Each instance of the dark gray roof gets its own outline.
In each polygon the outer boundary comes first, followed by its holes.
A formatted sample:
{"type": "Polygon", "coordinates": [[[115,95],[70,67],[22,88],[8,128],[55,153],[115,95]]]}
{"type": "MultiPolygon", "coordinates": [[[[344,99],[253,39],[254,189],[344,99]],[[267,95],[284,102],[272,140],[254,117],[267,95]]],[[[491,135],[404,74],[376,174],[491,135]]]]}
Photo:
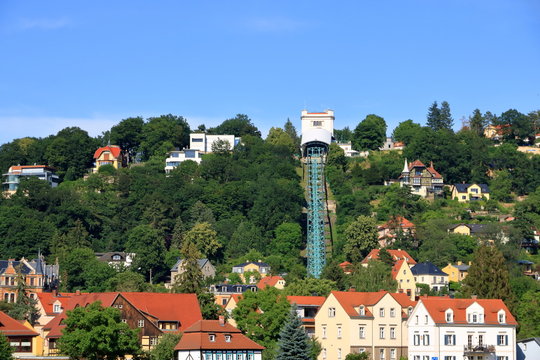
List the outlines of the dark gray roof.
{"type": "Polygon", "coordinates": [[[482,193],[488,193],[490,192],[489,188],[487,184],[454,184],[454,185],[459,193],[466,193],[468,188],[472,185],[478,185],[481,189],[482,193]]]}
{"type": "MultiPolygon", "coordinates": [[[[12,265],[16,270],[20,265],[21,272],[24,274],[28,274],[30,273],[32,269],[25,265],[23,262],[19,261],[12,261],[12,265]]],[[[9,265],[9,261],[7,260],[0,260],[0,273],[4,273],[5,271],[9,265]]]]}
{"type": "Polygon", "coordinates": [[[249,264],[254,264],[260,267],[268,267],[270,266],[266,263],[262,262],[246,262],[233,266],[236,267],[243,267],[249,264]]]}
{"type": "Polygon", "coordinates": [[[105,262],[122,261],[126,261],[127,253],[118,251],[120,252],[111,252],[99,253],[95,253],[96,257],[101,261],[105,262]],[[113,256],[117,255],[121,257],[121,259],[119,260],[115,260],[114,261],[113,256]]]}
{"type": "Polygon", "coordinates": [[[448,229],[452,230],[460,226],[466,226],[470,229],[471,233],[484,233],[489,232],[490,224],[467,224],[462,223],[458,224],[452,225],[448,229]]]}
{"type": "Polygon", "coordinates": [[[418,263],[411,267],[411,272],[412,270],[413,275],[428,275],[447,276],[447,274],[445,273],[435,265],[430,262],[425,262],[421,263],[418,263]]]}
{"type": "Polygon", "coordinates": [[[222,292],[239,293],[243,293],[247,291],[257,291],[257,285],[232,284],[216,284],[218,285],[214,285],[217,292],[222,292]],[[241,292],[238,292],[238,288],[240,288],[241,292]],[[254,289],[256,290],[251,290],[254,289]]]}
{"type": "MultiPolygon", "coordinates": [[[[171,269],[172,272],[177,272],[180,265],[182,264],[183,260],[184,259],[178,259],[177,261],[171,269]]],[[[203,259],[199,259],[198,262],[200,268],[202,268],[209,260],[205,258],[203,259]]]]}
{"type": "Polygon", "coordinates": [[[459,265],[454,265],[454,267],[455,267],[460,271],[468,271],[468,270],[470,267],[471,266],[466,264],[463,264],[459,265]]]}
{"type": "Polygon", "coordinates": [[[540,337],[531,337],[533,338],[528,338],[516,341],[518,342],[516,343],[521,343],[530,342],[534,341],[535,342],[540,346],[540,337]]]}

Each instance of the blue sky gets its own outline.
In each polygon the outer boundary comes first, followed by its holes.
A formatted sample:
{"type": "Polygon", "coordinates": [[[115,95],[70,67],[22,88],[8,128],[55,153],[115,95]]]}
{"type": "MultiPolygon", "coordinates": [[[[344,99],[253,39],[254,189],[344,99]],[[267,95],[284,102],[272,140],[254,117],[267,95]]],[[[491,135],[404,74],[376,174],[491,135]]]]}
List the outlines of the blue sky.
{"type": "Polygon", "coordinates": [[[212,126],[239,113],[246,113],[265,134],[271,126],[281,126],[289,117],[299,129],[300,110],[318,111],[330,108],[336,111],[336,128],[355,127],[367,114],[374,113],[386,118],[390,132],[400,121],[410,119],[424,124],[428,106],[434,101],[449,101],[457,128],[462,117],[470,115],[475,108],[499,114],[511,108],[524,112],[540,109],[540,1],[500,0],[408,1],[256,1],[28,1],[2,0],[0,6],[0,144],[22,136],[47,136],[67,126],[79,126],[95,136],[126,117],[140,115],[146,117],[169,113],[185,116],[194,128],[201,123],[212,126]]]}

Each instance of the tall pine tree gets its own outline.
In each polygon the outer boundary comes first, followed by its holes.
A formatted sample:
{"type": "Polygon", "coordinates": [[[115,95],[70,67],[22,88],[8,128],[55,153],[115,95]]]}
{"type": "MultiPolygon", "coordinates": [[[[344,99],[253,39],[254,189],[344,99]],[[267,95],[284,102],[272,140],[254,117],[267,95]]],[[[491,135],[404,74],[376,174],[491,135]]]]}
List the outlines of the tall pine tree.
{"type": "Polygon", "coordinates": [[[442,101],[439,116],[439,123],[440,129],[445,129],[452,130],[453,124],[453,120],[450,109],[449,103],[445,101],[442,101]]]}
{"type": "Polygon", "coordinates": [[[294,305],[291,309],[288,319],[281,330],[280,335],[280,339],[278,345],[278,352],[276,360],[310,360],[310,348],[309,339],[304,329],[296,311],[296,307],[294,305]]]}
{"type": "Polygon", "coordinates": [[[183,259],[182,266],[182,272],[176,276],[172,290],[172,292],[179,293],[200,293],[203,283],[203,275],[198,262],[201,256],[196,244],[192,241],[185,240],[180,251],[183,259]]]}
{"type": "Polygon", "coordinates": [[[438,130],[439,128],[440,109],[439,109],[437,101],[434,101],[432,105],[429,107],[427,117],[427,126],[433,129],[434,130],[438,130]]]}
{"type": "Polygon", "coordinates": [[[473,115],[469,117],[470,129],[472,131],[476,134],[480,136],[483,136],[484,129],[486,125],[486,120],[478,108],[473,111],[473,115]]]}

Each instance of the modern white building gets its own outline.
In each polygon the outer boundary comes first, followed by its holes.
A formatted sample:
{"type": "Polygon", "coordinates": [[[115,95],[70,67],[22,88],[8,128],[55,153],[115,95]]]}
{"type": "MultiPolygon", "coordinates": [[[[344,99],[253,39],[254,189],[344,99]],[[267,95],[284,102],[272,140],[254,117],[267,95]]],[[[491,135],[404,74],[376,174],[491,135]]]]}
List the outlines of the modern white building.
{"type": "Polygon", "coordinates": [[[183,162],[187,160],[195,161],[197,164],[201,164],[203,154],[200,150],[187,149],[179,150],[171,151],[166,159],[166,163],[165,172],[168,173],[173,170],[183,162]]]}
{"type": "Polygon", "coordinates": [[[311,113],[306,110],[302,110],[301,117],[301,146],[304,153],[307,144],[315,145],[319,144],[323,146],[327,147],[331,144],[334,132],[334,121],[335,119],[333,110],[328,110],[324,112],[317,112],[311,113]]]}
{"type": "Polygon", "coordinates": [[[502,300],[496,299],[453,299],[445,297],[421,297],[407,322],[408,334],[408,360],[516,360],[516,321],[502,300]]]}
{"type": "Polygon", "coordinates": [[[53,168],[43,165],[29,165],[25,166],[17,165],[9,168],[7,173],[3,174],[4,180],[2,184],[4,192],[9,195],[15,193],[18,188],[21,179],[32,177],[45,181],[52,187],[58,186],[60,179],[55,173],[53,168]]]}
{"type": "Polygon", "coordinates": [[[361,152],[352,149],[352,145],[351,141],[346,143],[337,143],[338,146],[345,152],[345,156],[348,157],[354,157],[359,156],[366,157],[369,155],[369,151],[365,151],[361,152]]]}
{"type": "Polygon", "coordinates": [[[229,143],[231,150],[239,144],[240,138],[233,135],[210,135],[203,133],[190,133],[190,149],[199,151],[205,153],[211,153],[213,145],[218,141],[221,140],[229,143]]]}

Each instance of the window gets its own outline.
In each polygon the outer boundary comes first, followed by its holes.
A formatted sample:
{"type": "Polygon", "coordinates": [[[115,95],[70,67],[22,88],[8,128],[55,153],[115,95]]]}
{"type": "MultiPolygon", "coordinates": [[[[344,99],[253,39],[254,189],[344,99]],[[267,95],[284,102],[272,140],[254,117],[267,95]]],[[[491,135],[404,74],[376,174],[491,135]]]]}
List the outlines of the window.
{"type": "Polygon", "coordinates": [[[430,344],[430,339],[429,334],[424,334],[423,337],[423,345],[425,346],[429,346],[430,344]]]}
{"type": "Polygon", "coordinates": [[[497,345],[502,346],[504,346],[508,345],[508,335],[497,335],[497,345]]]}
{"type": "Polygon", "coordinates": [[[477,313],[474,313],[472,316],[472,321],[473,323],[477,323],[478,321],[478,317],[477,313]]]}
{"type": "Polygon", "coordinates": [[[231,342],[231,335],[227,335],[229,334],[225,335],[225,342],[231,342]]]}
{"type": "Polygon", "coordinates": [[[383,360],[385,359],[385,349],[380,349],[379,356],[380,359],[383,360]]]}
{"type": "Polygon", "coordinates": [[[418,325],[419,323],[419,317],[420,316],[416,315],[416,317],[415,321],[416,319],[415,324],[418,325]]]}
{"type": "Polygon", "coordinates": [[[446,356],[445,355],[444,360],[456,360],[456,356],[446,356]]]}
{"type": "Polygon", "coordinates": [[[216,336],[215,334],[210,334],[209,337],[209,341],[211,342],[215,342],[216,336]]]}
{"type": "Polygon", "coordinates": [[[425,324],[428,324],[428,315],[425,315],[425,324]]]}
{"type": "Polygon", "coordinates": [[[314,126],[322,126],[322,121],[313,121],[312,124],[314,126]]]}
{"type": "Polygon", "coordinates": [[[505,321],[505,313],[506,312],[503,311],[499,312],[498,317],[499,323],[504,323],[505,321]]]}
{"type": "Polygon", "coordinates": [[[325,339],[327,338],[326,326],[323,326],[322,329],[322,338],[325,339]]]}
{"type": "Polygon", "coordinates": [[[360,339],[364,339],[365,337],[365,328],[364,326],[360,326],[359,329],[359,337],[360,339]]]}
{"type": "Polygon", "coordinates": [[[340,339],[341,339],[342,335],[342,330],[341,326],[337,326],[337,338],[340,339]]]}
{"type": "Polygon", "coordinates": [[[421,359],[419,355],[415,355],[414,358],[414,360],[420,360],[421,359]]]}
{"type": "Polygon", "coordinates": [[[420,344],[420,336],[419,334],[415,334],[414,337],[414,344],[415,346],[419,346],[420,344]]]}
{"type": "Polygon", "coordinates": [[[192,138],[191,141],[194,142],[203,142],[203,139],[201,138],[192,138]]]}
{"type": "Polygon", "coordinates": [[[360,306],[359,309],[359,314],[360,316],[364,316],[365,314],[365,308],[364,306],[360,306]]]}
{"type": "Polygon", "coordinates": [[[112,260],[118,261],[121,260],[121,256],[119,255],[113,255],[112,260]]]}
{"type": "Polygon", "coordinates": [[[396,349],[390,349],[390,359],[392,360],[396,359],[396,349]]]}
{"type": "Polygon", "coordinates": [[[483,335],[478,335],[478,344],[479,346],[483,346],[483,335]]]}
{"type": "Polygon", "coordinates": [[[396,312],[395,308],[391,308],[390,311],[390,317],[394,317],[396,316],[396,312]]]}
{"type": "Polygon", "coordinates": [[[328,308],[328,317],[335,317],[335,308],[328,308]]]}
{"type": "Polygon", "coordinates": [[[379,311],[379,313],[380,317],[384,317],[385,315],[385,310],[384,308],[380,308],[379,311]]]}
{"type": "Polygon", "coordinates": [[[472,345],[473,339],[473,335],[468,335],[468,347],[471,347],[472,345]]]}
{"type": "Polygon", "coordinates": [[[323,348],[322,351],[322,358],[325,359],[327,358],[327,352],[326,348],[323,348]]]}
{"type": "Polygon", "coordinates": [[[497,356],[496,359],[499,360],[508,360],[508,356],[497,356]]]}
{"type": "Polygon", "coordinates": [[[338,348],[337,351],[337,358],[340,359],[342,358],[342,353],[341,348],[338,348]]]}
{"type": "Polygon", "coordinates": [[[456,345],[456,335],[450,334],[446,334],[448,335],[444,335],[444,345],[451,346],[456,345]]]}
{"type": "Polygon", "coordinates": [[[156,337],[150,337],[150,345],[152,346],[156,346],[158,343],[158,338],[156,337]]]}
{"type": "Polygon", "coordinates": [[[118,309],[122,309],[123,307],[123,305],[122,304],[118,304],[117,307],[118,309]]]}
{"type": "Polygon", "coordinates": [[[227,302],[227,298],[222,298],[222,304],[223,306],[227,304],[228,300],[227,302]]]}
{"type": "Polygon", "coordinates": [[[395,327],[390,327],[390,339],[396,339],[395,327]]]}
{"type": "Polygon", "coordinates": [[[240,287],[236,287],[236,291],[239,293],[243,292],[242,291],[242,288],[240,287]]]}
{"type": "Polygon", "coordinates": [[[430,357],[426,355],[424,355],[423,358],[425,360],[430,360],[430,357]]]}
{"type": "Polygon", "coordinates": [[[121,320],[123,323],[127,323],[127,319],[123,319],[121,320]]]}
{"type": "Polygon", "coordinates": [[[54,304],[53,308],[53,312],[56,313],[60,313],[61,311],[61,305],[57,304],[54,304]]]}
{"type": "MultiPolygon", "coordinates": [[[[412,314],[413,308],[410,306],[408,309],[408,315],[410,316],[412,314]]],[[[410,290],[409,289],[407,292],[407,295],[411,295],[409,294],[410,290]]]]}
{"type": "Polygon", "coordinates": [[[140,328],[144,327],[144,320],[138,320],[138,327],[140,328]]]}
{"type": "Polygon", "coordinates": [[[380,327],[379,330],[379,337],[380,339],[384,339],[385,337],[385,329],[384,327],[380,327]]]}
{"type": "Polygon", "coordinates": [[[446,314],[446,322],[449,323],[453,322],[453,315],[452,311],[448,311],[446,314]]]}

